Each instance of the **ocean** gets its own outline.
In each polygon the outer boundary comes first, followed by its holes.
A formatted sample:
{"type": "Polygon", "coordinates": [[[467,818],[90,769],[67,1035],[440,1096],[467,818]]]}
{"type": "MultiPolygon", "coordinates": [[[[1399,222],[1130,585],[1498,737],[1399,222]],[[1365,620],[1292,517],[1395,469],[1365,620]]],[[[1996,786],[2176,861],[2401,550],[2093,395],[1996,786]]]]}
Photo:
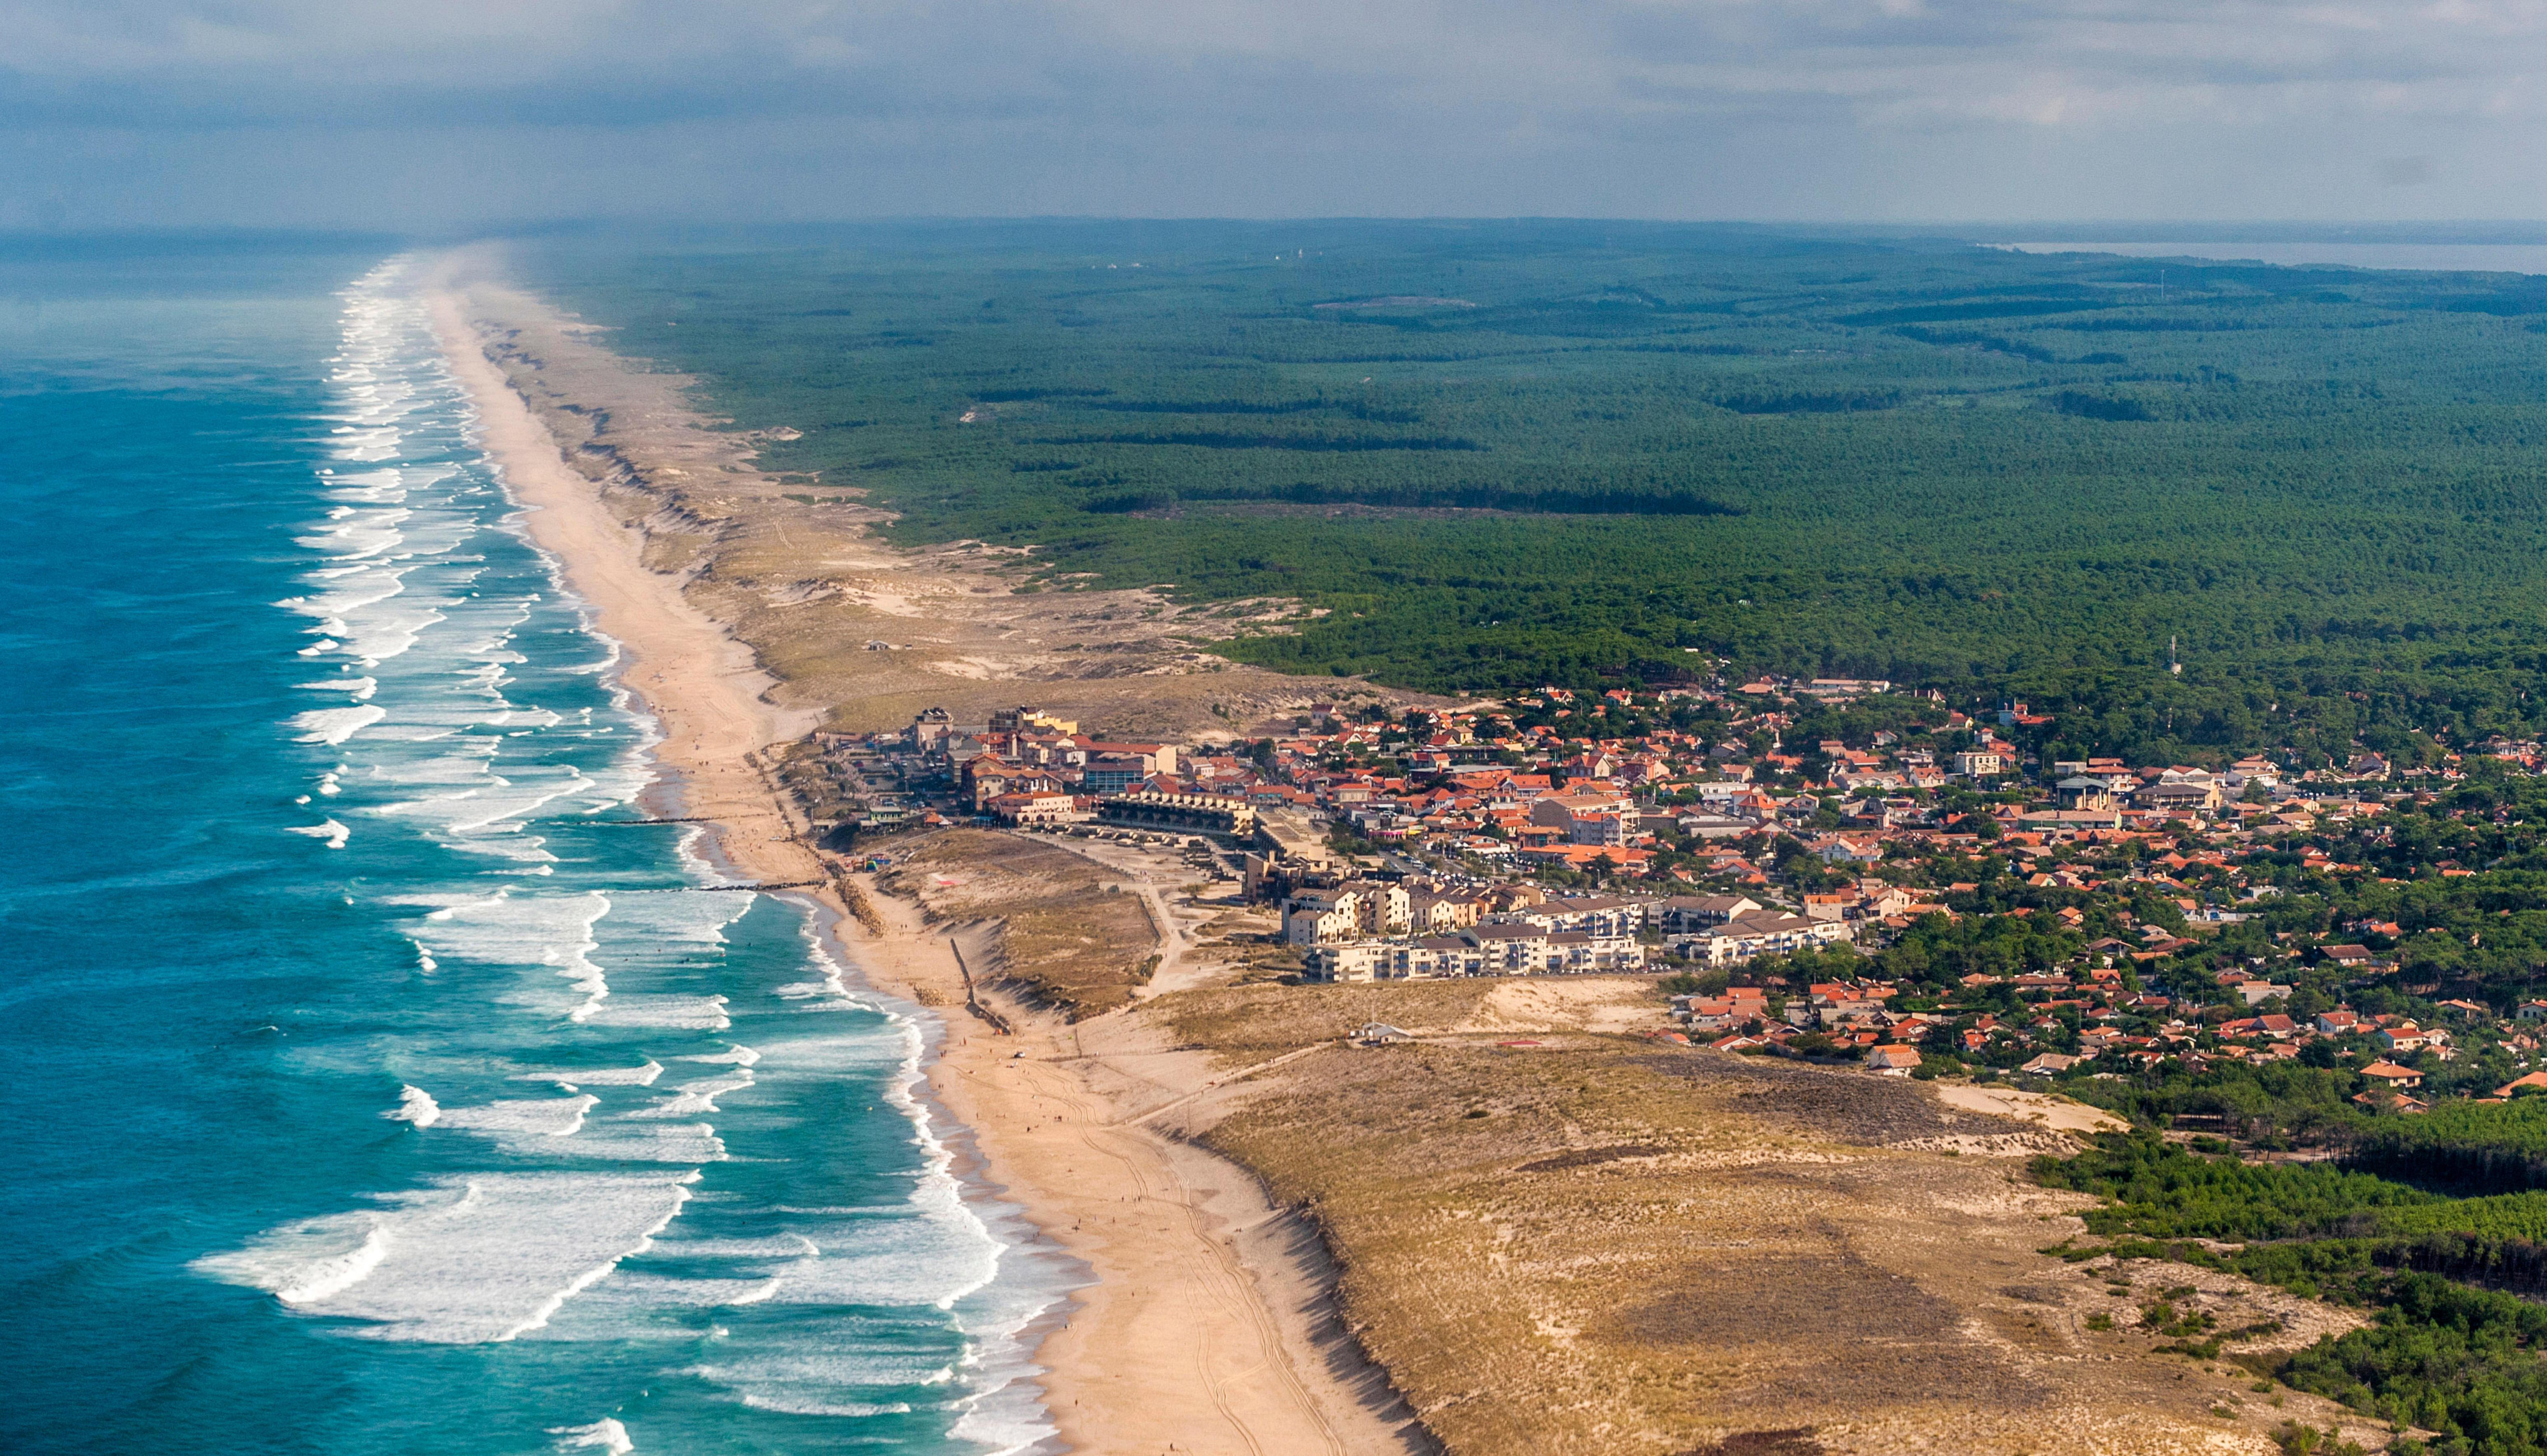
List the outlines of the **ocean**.
{"type": "Polygon", "coordinates": [[[812,905],[730,886],[686,825],[649,759],[652,724],[614,682],[615,653],[524,536],[426,327],[412,261],[350,242],[275,240],[73,245],[0,252],[0,467],[11,560],[0,576],[11,699],[0,775],[13,841],[0,872],[0,1048],[17,1079],[0,1106],[11,1161],[0,1206],[8,1246],[0,1450],[35,1453],[1010,1452],[1050,1445],[1030,1366],[1032,1328],[1065,1299],[1069,1274],[966,1168],[961,1135],[921,1095],[933,1019],[869,991],[834,957],[812,905]]]}

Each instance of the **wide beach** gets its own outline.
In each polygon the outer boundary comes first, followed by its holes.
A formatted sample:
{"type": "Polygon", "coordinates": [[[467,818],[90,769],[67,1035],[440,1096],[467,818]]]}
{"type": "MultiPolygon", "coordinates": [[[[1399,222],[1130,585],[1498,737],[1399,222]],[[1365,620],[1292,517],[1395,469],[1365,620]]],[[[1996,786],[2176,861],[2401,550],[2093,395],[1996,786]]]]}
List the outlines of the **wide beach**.
{"type": "MultiPolygon", "coordinates": [[[[573,337],[532,300],[491,286],[483,259],[454,258],[437,267],[433,318],[453,369],[478,406],[483,445],[527,512],[527,528],[625,653],[620,675],[661,724],[658,760],[677,789],[677,814],[711,821],[720,858],[757,884],[796,885],[836,911],[844,958],[873,987],[943,1011],[948,1025],[927,1073],[933,1095],[970,1134],[983,1188],[1019,1203],[1041,1234],[1086,1265],[1092,1279],[1039,1347],[1050,1413],[1071,1449],[1098,1451],[1379,1451],[1409,1449],[1403,1413],[1358,1361],[1334,1358],[1316,1248],[1242,1170],[1131,1119],[1207,1089],[1215,1073],[1200,1055],[1170,1052],[1122,1019],[1070,1031],[1011,1005],[1000,1025],[965,1014],[965,978],[947,939],[913,905],[841,873],[764,771],[763,750],[805,732],[827,708],[790,694],[673,575],[649,564],[649,541],[565,455],[561,443],[485,350],[492,333],[518,343],[525,326],[545,326],[544,350],[572,347],[573,337]]],[[[662,375],[622,374],[630,399],[582,399],[590,409],[624,408],[641,398],[658,430],[688,433],[686,470],[733,447],[680,417],[662,375]]],[[[586,343],[574,378],[584,393],[612,377],[607,355],[586,343]]],[[[924,596],[940,566],[899,562],[906,590],[924,596]]],[[[896,567],[880,545],[859,564],[871,571],[896,567]]]]}

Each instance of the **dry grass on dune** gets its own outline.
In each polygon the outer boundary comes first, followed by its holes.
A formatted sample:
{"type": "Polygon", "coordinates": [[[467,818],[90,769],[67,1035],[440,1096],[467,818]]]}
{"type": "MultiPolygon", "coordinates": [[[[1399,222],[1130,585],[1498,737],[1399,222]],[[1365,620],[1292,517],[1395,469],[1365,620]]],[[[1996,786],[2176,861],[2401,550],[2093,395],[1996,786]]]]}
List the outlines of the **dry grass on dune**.
{"type": "MultiPolygon", "coordinates": [[[[1948,1107],[1908,1081],[1586,1036],[1546,1035],[1538,1048],[1497,1046],[1492,1033],[1399,1046],[1311,1052],[1202,1136],[1318,1221],[1342,1264],[1345,1314],[1432,1430],[1455,1453],[1693,1453],[1714,1450],[1991,1452],[2270,1450],[2263,1432],[2316,1402],[2269,1406],[2243,1370],[2158,1355],[2102,1277],[2038,1252],[2075,1230],[2072,1198],[2034,1187],[2017,1159],[1927,1151],[1962,1140],[1986,1145],[2019,1125],[1948,1107]],[[2090,1329],[2089,1316],[2118,1311],[2125,1329],[2090,1329]]],[[[1278,987],[1164,996],[1158,1011],[1177,1032],[1254,1059],[1359,1017],[1450,1027],[1491,1013],[1492,982],[1323,988],[1307,1004],[1281,1009],[1278,987]]],[[[2204,1295],[2230,1325],[2285,1314],[2286,1298],[2230,1279],[2204,1295]]]]}
{"type": "Polygon", "coordinates": [[[1205,1047],[1227,1063],[1251,1063],[1296,1049],[1347,1038],[1374,1020],[1419,1033],[1454,1031],[1465,1026],[1485,1003],[1496,983],[1483,979],[1383,985],[1289,985],[1267,984],[1179,991],[1158,997],[1143,1012],[1166,1028],[1180,1045],[1205,1047]]]}
{"type": "Polygon", "coordinates": [[[953,829],[889,841],[896,867],[878,882],[887,890],[917,898],[934,922],[989,921],[997,925],[986,941],[967,941],[976,977],[1011,985],[1029,998],[1054,1005],[1074,1020],[1125,1004],[1157,966],[1157,933],[1138,896],[1108,892],[1122,877],[1054,843],[1024,836],[972,829],[953,829]]]}
{"type": "Polygon", "coordinates": [[[780,682],[781,707],[822,709],[825,727],[848,732],[901,728],[922,709],[939,705],[974,723],[996,708],[1031,701],[1114,736],[1176,739],[1244,730],[1339,691],[1382,694],[1364,685],[1287,677],[1211,655],[1209,645],[1240,628],[1227,606],[1189,610],[1147,590],[1020,591],[1027,562],[1020,553],[966,542],[918,552],[891,549],[874,532],[886,516],[857,489],[761,471],[753,455],[757,437],[704,427],[688,378],[634,367],[610,354],[584,329],[522,294],[473,276],[467,301],[491,356],[619,518],[646,531],[646,564],[681,578],[687,599],[729,626],[780,682]]]}

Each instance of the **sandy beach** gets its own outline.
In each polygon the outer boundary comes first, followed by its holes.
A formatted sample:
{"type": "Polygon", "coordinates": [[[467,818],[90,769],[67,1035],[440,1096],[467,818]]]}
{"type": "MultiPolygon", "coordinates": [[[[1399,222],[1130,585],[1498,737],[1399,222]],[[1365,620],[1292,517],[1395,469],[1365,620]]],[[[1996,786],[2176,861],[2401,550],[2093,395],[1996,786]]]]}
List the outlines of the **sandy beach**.
{"type": "Polygon", "coordinates": [[[1169,1135],[1144,1113],[1210,1094],[1215,1072],[1200,1055],[1163,1050],[1156,1036],[1121,1016],[1070,1028],[1010,1005],[1010,1032],[964,1013],[964,981],[949,940],[914,905],[840,874],[763,772],[762,749],[803,734],[832,705],[793,696],[673,575],[650,566],[648,536],[622,520],[488,356],[469,293],[446,262],[430,291],[436,333],[481,415],[482,447],[502,469],[531,534],[625,653],[621,676],[662,726],[658,754],[683,814],[711,819],[719,855],[738,872],[765,884],[820,883],[807,892],[838,909],[845,957],[875,988],[943,1012],[946,1035],[927,1071],[936,1099],[969,1130],[985,1180],[1094,1275],[1039,1347],[1047,1405],[1070,1449],[1097,1452],[1375,1452],[1423,1449],[1402,1409],[1334,1326],[1321,1245],[1268,1203],[1253,1176],[1169,1135]]]}

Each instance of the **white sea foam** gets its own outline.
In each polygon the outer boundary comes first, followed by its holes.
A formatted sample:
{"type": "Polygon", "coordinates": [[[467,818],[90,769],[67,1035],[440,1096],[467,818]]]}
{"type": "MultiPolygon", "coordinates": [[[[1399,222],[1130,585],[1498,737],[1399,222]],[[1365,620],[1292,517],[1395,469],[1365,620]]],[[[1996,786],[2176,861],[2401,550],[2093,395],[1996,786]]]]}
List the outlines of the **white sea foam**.
{"type": "Polygon", "coordinates": [[[554,1449],[563,1452],[599,1448],[612,1456],[627,1456],[636,1449],[624,1425],[617,1418],[606,1417],[587,1425],[551,1428],[548,1433],[559,1437],[554,1449]]]}
{"type": "Polygon", "coordinates": [[[513,1080],[571,1081],[580,1085],[619,1085],[650,1086],[664,1071],[661,1064],[650,1059],[640,1067],[593,1070],[565,1070],[528,1071],[517,1074],[513,1080]]]}
{"type": "Polygon", "coordinates": [[[409,651],[426,629],[444,620],[441,612],[433,606],[421,604],[395,611],[378,610],[350,623],[340,622],[331,629],[335,636],[345,639],[344,648],[366,667],[375,667],[409,651]]]}
{"type": "Polygon", "coordinates": [[[376,557],[404,543],[406,537],[396,527],[411,516],[411,511],[395,508],[362,511],[339,507],[343,514],[322,534],[296,538],[296,544],[328,555],[333,560],[350,561],[376,557]]]}
{"type": "Polygon", "coordinates": [[[342,850],[350,840],[350,830],[346,825],[330,817],[318,825],[287,826],[287,832],[322,839],[330,850],[342,850]]]}
{"type": "Polygon", "coordinates": [[[843,1398],[860,1389],[880,1390],[943,1384],[953,1377],[953,1370],[924,1353],[895,1347],[883,1341],[844,1340],[838,1347],[739,1352],[685,1372],[733,1389],[747,1407],[802,1415],[858,1416],[909,1413],[913,1407],[904,1401],[861,1401],[843,1398]]]}
{"type": "MultiPolygon", "coordinates": [[[[641,1319],[665,1309],[737,1308],[763,1303],[775,1289],[778,1281],[767,1276],[732,1278],[659,1275],[622,1268],[608,1284],[586,1296],[595,1314],[600,1314],[604,1305],[619,1306],[606,1314],[641,1319]]],[[[655,1254],[671,1253],[667,1244],[659,1241],[655,1254]]]]}
{"type": "MultiPolygon", "coordinates": [[[[982,1290],[1019,1230],[968,1205],[913,1084],[929,1022],[868,1023],[852,1006],[893,1015],[808,940],[814,964],[776,1004],[760,954],[729,967],[727,936],[759,897],[648,891],[613,870],[654,837],[571,829],[574,816],[635,803],[659,774],[648,752],[661,732],[611,675],[624,655],[562,587],[527,592],[512,546],[490,551],[484,532],[521,530],[474,441],[476,418],[425,337],[423,313],[397,268],[386,267],[348,294],[323,485],[327,516],[300,528],[309,566],[289,603],[307,631],[301,671],[349,669],[304,689],[384,712],[332,742],[345,763],[308,765],[318,794],[366,814],[366,843],[425,848],[409,933],[417,954],[416,1016],[385,1038],[384,1061],[441,1094],[406,1085],[390,1116],[430,1130],[396,1155],[464,1168],[343,1214],[279,1229],[211,1266],[381,1339],[500,1341],[549,1328],[548,1338],[621,1342],[693,1328],[691,1311],[758,1304],[759,1316],[714,1330],[718,1378],[752,1405],[855,1419],[898,1410],[914,1381],[946,1387],[940,1409],[971,1438],[1015,1447],[1041,1436],[1019,1333],[1050,1295],[982,1290]],[[725,1179],[684,1219],[695,1171],[729,1156],[755,1162],[796,1157],[807,1088],[845,1078],[874,1086],[910,1125],[910,1152],[886,1156],[908,1177],[908,1202],[795,1212],[760,1205],[752,1179],[725,1179]],[[555,662],[562,615],[580,617],[598,661],[555,662]],[[619,1262],[679,1227],[708,1237],[666,1241],[661,1261],[619,1262]],[[968,1348],[949,1360],[941,1311],[951,1311],[968,1348]],[[744,1018],[752,1046],[704,1040],[744,1018]],[[924,1365],[907,1351],[915,1329],[932,1335],[924,1365]],[[697,1070],[663,1088],[665,1065],[697,1070]]],[[[557,1449],[626,1451],[635,1444],[615,1417],[551,1430],[557,1449]]],[[[693,885],[718,883],[689,830],[679,851],[693,885]]],[[[579,1414],[616,1409],[608,1398],[564,1408],[579,1414]]]]}
{"type": "Polygon", "coordinates": [[[331,622],[395,596],[403,590],[403,579],[410,565],[367,567],[321,578],[330,581],[329,589],[312,595],[282,599],[273,605],[331,622]]]}
{"type": "Polygon", "coordinates": [[[621,1260],[650,1246],[687,1201],[696,1172],[576,1172],[484,1173],[439,1178],[423,1189],[380,1198],[380,1208],[283,1226],[238,1252],[212,1256],[198,1264],[209,1274],[275,1293],[300,1311],[368,1321],[367,1333],[380,1338],[455,1343],[508,1340],[543,1327],[570,1298],[609,1274],[621,1260]]]}
{"type": "Polygon", "coordinates": [[[383,805],[382,813],[438,824],[446,834],[468,835],[493,829],[518,832],[519,822],[557,800],[590,789],[592,782],[570,764],[559,771],[546,772],[526,782],[482,771],[480,785],[452,794],[383,805]]]}
{"type": "Polygon", "coordinates": [[[308,743],[341,744],[363,728],[387,717],[387,710],[371,703],[347,708],[316,710],[296,715],[291,721],[292,726],[303,730],[299,741],[308,743]]]}
{"type": "Polygon", "coordinates": [[[573,1018],[595,1027],[716,1031],[727,1030],[732,1024],[726,1010],[727,998],[722,995],[621,994],[593,1004],[573,1018]]]}
{"type": "Polygon", "coordinates": [[[489,761],[501,746],[495,739],[462,737],[452,744],[454,751],[420,759],[404,759],[373,766],[372,773],[383,781],[399,786],[459,785],[484,781],[490,773],[489,761]]]}
{"type": "Polygon", "coordinates": [[[488,964],[549,967],[568,980],[578,999],[559,1007],[577,1019],[588,1017],[610,992],[608,981],[589,955],[598,947],[592,927],[612,910],[611,899],[598,892],[559,897],[513,894],[509,890],[484,899],[474,898],[442,905],[409,930],[411,938],[438,958],[458,957],[488,964]]]}
{"type": "Polygon", "coordinates": [[[726,1160],[729,1152],[713,1126],[705,1123],[664,1124],[660,1123],[631,1125],[621,1122],[591,1131],[576,1141],[578,1155],[617,1161],[672,1163],[703,1163],[726,1160]]]}
{"type": "Polygon", "coordinates": [[[668,1257],[687,1259],[722,1258],[759,1260],[787,1260],[820,1256],[820,1245],[805,1236],[793,1233],[756,1239],[679,1238],[662,1240],[659,1250],[668,1257]]]}
{"type": "Polygon", "coordinates": [[[318,1303],[342,1293],[368,1277],[389,1256],[390,1231],[376,1223],[364,1225],[361,1242],[341,1252],[319,1255],[294,1269],[288,1279],[272,1291],[283,1304],[298,1306],[318,1303]]]}
{"type": "Polygon", "coordinates": [[[431,1127],[440,1119],[441,1111],[431,1094],[410,1084],[402,1086],[399,1106],[383,1114],[388,1118],[408,1122],[419,1128],[431,1127]]]}
{"type": "Polygon", "coordinates": [[[822,1259],[804,1260],[780,1272],[782,1286],[773,1299],[782,1304],[838,1304],[951,1308],[996,1278],[1007,1244],[992,1234],[952,1174],[952,1153],[936,1133],[931,1109],[917,1096],[925,1045],[919,1021],[889,1005],[876,1005],[886,1020],[880,1031],[849,1038],[825,1038],[770,1048],[757,1070],[766,1077],[784,1062],[838,1070],[881,1053],[892,1069],[882,1088],[884,1099],[908,1121],[917,1163],[911,1193],[898,1218],[858,1220],[854,1239],[824,1239],[822,1259]]]}
{"type": "Polygon", "coordinates": [[[653,1106],[623,1114],[634,1119],[684,1117],[720,1111],[714,1099],[725,1094],[752,1086],[755,1078],[748,1070],[738,1070],[734,1074],[683,1083],[674,1095],[653,1106]]]}
{"type": "Polygon", "coordinates": [[[600,1099],[588,1093],[561,1099],[525,1099],[501,1100],[477,1106],[441,1109],[436,1125],[478,1133],[515,1142],[538,1138],[567,1138],[582,1131],[588,1112],[600,1099]]]}

